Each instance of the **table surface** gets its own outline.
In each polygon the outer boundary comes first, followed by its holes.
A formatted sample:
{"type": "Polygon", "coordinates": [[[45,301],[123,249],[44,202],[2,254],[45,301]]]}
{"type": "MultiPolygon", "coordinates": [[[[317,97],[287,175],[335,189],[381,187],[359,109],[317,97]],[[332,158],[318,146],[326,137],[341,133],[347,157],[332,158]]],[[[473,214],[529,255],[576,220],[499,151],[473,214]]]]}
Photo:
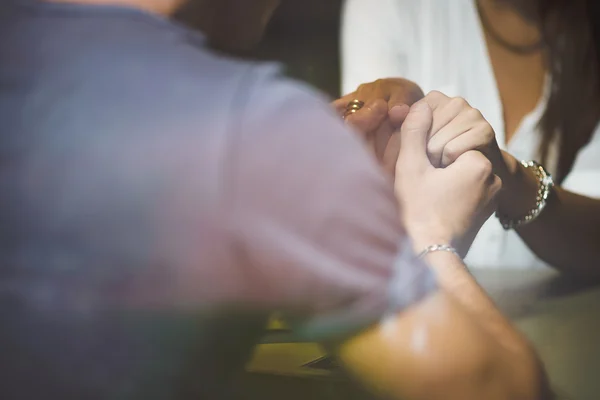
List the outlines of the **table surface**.
{"type": "Polygon", "coordinates": [[[529,339],[535,347],[545,366],[553,386],[568,399],[579,400],[600,400],[600,286],[596,284],[577,282],[567,279],[551,271],[483,271],[473,272],[477,279],[504,312],[529,339]]]}
{"type": "MultiPolygon", "coordinates": [[[[473,275],[486,290],[500,308],[529,339],[533,344],[544,363],[552,384],[565,398],[573,400],[600,400],[600,285],[571,281],[550,270],[474,270],[473,275]]],[[[310,343],[278,343],[259,346],[254,359],[249,365],[249,369],[256,372],[290,374],[301,365],[322,355],[322,351],[318,345],[310,343]]],[[[326,376],[328,372],[313,370],[302,372],[316,377],[326,376]]]]}

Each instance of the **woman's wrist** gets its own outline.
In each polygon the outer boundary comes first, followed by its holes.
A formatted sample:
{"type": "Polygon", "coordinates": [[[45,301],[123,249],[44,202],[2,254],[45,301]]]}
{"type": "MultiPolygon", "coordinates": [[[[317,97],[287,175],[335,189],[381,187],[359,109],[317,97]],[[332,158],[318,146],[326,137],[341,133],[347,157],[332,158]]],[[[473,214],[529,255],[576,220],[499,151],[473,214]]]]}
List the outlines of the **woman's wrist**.
{"type": "Polygon", "coordinates": [[[501,176],[503,187],[498,198],[498,213],[509,218],[518,218],[524,215],[536,206],[536,195],[539,184],[536,176],[531,169],[524,167],[521,163],[508,153],[502,152],[507,168],[506,176],[501,176]]]}

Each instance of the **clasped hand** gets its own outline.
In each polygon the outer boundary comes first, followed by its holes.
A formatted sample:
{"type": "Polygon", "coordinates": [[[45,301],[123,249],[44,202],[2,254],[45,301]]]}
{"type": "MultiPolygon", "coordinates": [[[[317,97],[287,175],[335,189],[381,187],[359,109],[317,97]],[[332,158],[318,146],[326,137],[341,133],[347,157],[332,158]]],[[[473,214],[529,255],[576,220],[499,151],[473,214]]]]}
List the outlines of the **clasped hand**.
{"type": "Polygon", "coordinates": [[[417,251],[433,244],[454,244],[464,256],[481,226],[495,210],[497,196],[502,185],[499,176],[503,175],[507,167],[496,141],[493,129],[478,110],[472,107],[463,98],[451,98],[439,92],[432,92],[424,96],[421,90],[412,82],[401,79],[388,79],[361,86],[357,91],[338,100],[333,105],[341,115],[349,101],[356,98],[365,102],[364,107],[354,114],[349,115],[346,120],[363,139],[385,169],[395,176],[395,188],[403,221],[417,251]]]}

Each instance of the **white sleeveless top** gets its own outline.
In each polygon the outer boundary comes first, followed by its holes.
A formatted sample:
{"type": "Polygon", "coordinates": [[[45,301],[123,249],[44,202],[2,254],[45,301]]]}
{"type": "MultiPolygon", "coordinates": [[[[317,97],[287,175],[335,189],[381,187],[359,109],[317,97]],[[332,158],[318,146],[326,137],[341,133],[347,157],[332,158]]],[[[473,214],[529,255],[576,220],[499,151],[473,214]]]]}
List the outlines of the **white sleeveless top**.
{"type": "MultiPolygon", "coordinates": [[[[521,160],[538,159],[539,132],[536,126],[545,108],[547,94],[543,95],[537,107],[523,119],[510,143],[506,146],[502,105],[474,0],[346,0],[343,13],[342,38],[343,93],[353,92],[359,84],[387,77],[403,77],[418,83],[424,91],[439,90],[447,95],[464,97],[472,106],[479,109],[495,130],[500,147],[521,160]]],[[[476,239],[466,260],[471,267],[512,268],[544,268],[546,264],[536,257],[514,231],[505,232],[493,216],[483,227],[476,239]]],[[[562,185],[565,189],[587,196],[600,198],[600,136],[598,127],[590,143],[580,151],[572,170],[562,185]]],[[[557,148],[552,148],[548,168],[551,172],[555,169],[557,148]]]]}

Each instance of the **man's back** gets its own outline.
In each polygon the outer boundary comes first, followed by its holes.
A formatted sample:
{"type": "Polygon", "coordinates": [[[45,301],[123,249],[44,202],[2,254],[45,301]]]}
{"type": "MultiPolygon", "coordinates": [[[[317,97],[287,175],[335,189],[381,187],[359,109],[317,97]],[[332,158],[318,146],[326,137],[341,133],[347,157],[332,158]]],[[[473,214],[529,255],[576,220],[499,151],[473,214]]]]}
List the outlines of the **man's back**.
{"type": "MultiPolygon", "coordinates": [[[[52,392],[54,398],[173,398],[188,391],[211,394],[233,366],[240,366],[265,321],[261,317],[226,319],[216,316],[189,315],[185,307],[172,308],[174,303],[184,305],[192,300],[174,266],[193,262],[175,258],[198,256],[193,263],[224,265],[221,212],[226,202],[222,167],[228,160],[229,133],[238,122],[223,114],[242,106],[246,79],[253,73],[249,65],[222,60],[200,49],[203,39],[159,18],[134,10],[27,3],[15,5],[3,4],[0,16],[0,126],[2,258],[0,351],[3,357],[2,398],[31,398],[52,392]],[[194,215],[188,215],[187,201],[197,201],[194,215]],[[185,365],[195,378],[179,375],[185,365]],[[224,344],[239,347],[224,355],[224,344]],[[179,226],[167,226],[174,220],[185,221],[179,226]]],[[[224,289],[219,293],[198,293],[206,298],[223,296],[224,289]]],[[[199,269],[195,276],[199,280],[210,278],[199,269]]]]}
{"type": "Polygon", "coordinates": [[[1,398],[212,398],[224,394],[224,385],[241,366],[261,333],[268,310],[293,309],[304,317],[307,333],[343,334],[373,322],[394,305],[416,300],[433,287],[428,272],[421,268],[402,276],[411,287],[406,298],[389,298],[388,288],[401,235],[392,186],[361,146],[326,109],[325,103],[309,91],[278,78],[272,69],[220,58],[202,49],[202,38],[165,20],[132,9],[44,3],[27,0],[4,2],[0,14],[0,132],[0,216],[2,256],[0,274],[0,348],[2,355],[1,398]],[[412,276],[422,277],[423,289],[413,284],[412,276]]]}

